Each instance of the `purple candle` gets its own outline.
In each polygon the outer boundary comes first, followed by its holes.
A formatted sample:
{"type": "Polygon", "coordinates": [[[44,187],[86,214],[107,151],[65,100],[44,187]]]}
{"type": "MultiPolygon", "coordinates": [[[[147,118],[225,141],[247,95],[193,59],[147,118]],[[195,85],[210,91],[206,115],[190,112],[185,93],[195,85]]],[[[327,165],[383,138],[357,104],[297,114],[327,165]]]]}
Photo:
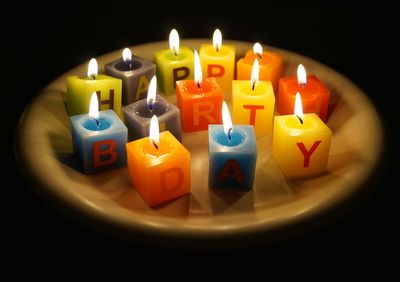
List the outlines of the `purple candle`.
{"type": "Polygon", "coordinates": [[[125,48],[122,53],[123,57],[107,64],[104,66],[106,74],[118,78],[122,80],[122,104],[127,105],[146,97],[150,80],[155,74],[155,64],[137,56],[133,55],[129,48],[125,48]]]}
{"type": "Polygon", "coordinates": [[[147,99],[143,99],[122,108],[125,123],[128,128],[128,140],[130,141],[149,136],[149,129],[150,121],[153,115],[157,115],[160,126],[160,131],[168,130],[180,141],[182,141],[181,125],[180,120],[180,112],[178,108],[159,95],[156,95],[157,80],[155,76],[151,79],[147,99]]]}

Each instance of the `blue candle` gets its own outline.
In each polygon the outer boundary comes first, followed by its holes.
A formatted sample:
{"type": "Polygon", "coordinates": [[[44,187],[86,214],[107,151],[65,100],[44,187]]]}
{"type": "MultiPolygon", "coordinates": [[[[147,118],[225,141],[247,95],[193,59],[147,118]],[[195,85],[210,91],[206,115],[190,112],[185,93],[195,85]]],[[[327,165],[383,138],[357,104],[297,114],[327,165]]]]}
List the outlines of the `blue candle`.
{"type": "Polygon", "coordinates": [[[118,117],[113,110],[109,110],[98,112],[98,105],[97,96],[94,92],[91,99],[89,114],[76,115],[71,117],[72,136],[74,151],[83,167],[85,173],[91,174],[114,168],[126,166],[126,153],[127,129],[118,117]]]}
{"type": "Polygon", "coordinates": [[[227,106],[224,101],[222,110],[224,125],[209,125],[209,188],[228,188],[251,189],[254,181],[257,156],[257,149],[255,140],[254,127],[251,125],[232,126],[227,106]]]}

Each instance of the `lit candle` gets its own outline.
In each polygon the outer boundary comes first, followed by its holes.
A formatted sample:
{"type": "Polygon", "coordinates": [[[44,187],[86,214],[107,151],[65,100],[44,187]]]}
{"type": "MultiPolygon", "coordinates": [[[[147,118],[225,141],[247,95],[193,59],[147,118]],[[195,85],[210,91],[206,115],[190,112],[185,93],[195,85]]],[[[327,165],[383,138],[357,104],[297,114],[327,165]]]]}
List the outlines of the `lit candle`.
{"type": "Polygon", "coordinates": [[[131,181],[135,189],[149,206],[155,206],[166,202],[190,192],[190,153],[183,146],[169,131],[159,132],[157,116],[153,116],[150,125],[150,136],[127,143],[126,146],[128,160],[128,164],[131,181]]]}
{"type": "Polygon", "coordinates": [[[122,57],[105,65],[105,74],[118,78],[122,80],[122,105],[127,105],[146,97],[150,80],[155,74],[155,64],[140,57],[133,55],[129,48],[125,48],[122,53],[122,57]]]}
{"type": "Polygon", "coordinates": [[[207,77],[215,77],[218,84],[222,90],[226,93],[231,93],[232,81],[234,78],[235,56],[235,47],[232,45],[222,45],[222,35],[219,29],[216,29],[213,35],[213,44],[202,44],[200,48],[199,55],[202,63],[203,73],[205,73],[207,77]]]}
{"type": "Polygon", "coordinates": [[[88,114],[75,115],[70,117],[72,128],[72,136],[74,151],[83,166],[84,173],[95,173],[114,168],[126,166],[126,151],[125,147],[127,140],[127,129],[116,114],[111,110],[99,111],[97,95],[93,91],[88,114]]]}
{"type": "Polygon", "coordinates": [[[128,137],[130,141],[149,136],[149,129],[150,121],[153,115],[157,115],[160,125],[161,131],[169,130],[180,142],[182,139],[181,132],[180,113],[179,109],[174,105],[170,103],[160,95],[156,95],[157,81],[156,76],[153,76],[150,82],[147,98],[138,101],[127,106],[123,107],[123,115],[125,123],[128,128],[128,137]]]}
{"type": "Polygon", "coordinates": [[[253,126],[247,125],[233,126],[226,103],[224,101],[222,107],[223,125],[209,125],[209,188],[228,188],[251,189],[254,181],[257,156],[257,149],[253,126]]]}
{"type": "Polygon", "coordinates": [[[223,93],[216,81],[214,77],[203,79],[201,65],[197,51],[195,51],[194,60],[194,80],[189,80],[177,81],[176,86],[177,103],[181,113],[181,122],[183,131],[188,132],[204,130],[208,129],[209,124],[221,124],[221,109],[223,98],[223,93]]]}
{"type": "Polygon", "coordinates": [[[260,80],[267,81],[271,81],[274,91],[277,91],[279,78],[282,76],[283,70],[283,56],[277,52],[265,51],[262,48],[261,44],[255,43],[252,49],[247,51],[244,58],[240,59],[237,63],[237,75],[236,79],[241,80],[249,80],[251,76],[252,66],[255,59],[259,60],[260,68],[260,80]]]}
{"type": "Polygon", "coordinates": [[[274,123],[273,146],[273,156],[286,176],[292,177],[296,177],[312,175],[326,171],[327,166],[332,133],[326,125],[315,113],[303,114],[301,98],[299,93],[296,93],[294,111],[294,115],[275,116],[274,123]]]}
{"type": "Polygon", "coordinates": [[[177,31],[174,29],[170,32],[169,41],[170,49],[166,49],[155,52],[156,74],[158,78],[158,84],[160,91],[166,95],[175,95],[176,81],[187,79],[193,79],[193,52],[187,47],[179,45],[179,36],[177,31]]]}
{"type": "Polygon", "coordinates": [[[284,115],[291,114],[293,109],[296,93],[300,92],[302,96],[303,110],[306,113],[315,113],[325,122],[327,121],[327,117],[330,94],[329,90],[324,85],[315,75],[311,75],[307,76],[306,73],[305,68],[300,64],[297,69],[297,77],[287,77],[279,79],[279,87],[277,99],[277,109],[280,115],[284,115]]]}
{"type": "Polygon", "coordinates": [[[273,88],[270,81],[259,81],[259,66],[258,61],[256,58],[254,61],[252,73],[250,80],[236,80],[232,81],[232,92],[233,114],[233,119],[236,124],[248,124],[254,126],[256,135],[258,136],[271,133],[274,113],[275,99],[273,88]]]}
{"type": "Polygon", "coordinates": [[[122,117],[121,106],[121,91],[122,83],[121,79],[116,78],[106,75],[98,74],[98,65],[96,59],[92,58],[90,61],[88,67],[87,77],[83,78],[79,78],[78,76],[73,76],[67,77],[67,109],[70,116],[87,113],[92,93],[96,92],[99,102],[100,109],[104,110],[109,109],[113,110],[120,118],[122,117]]]}

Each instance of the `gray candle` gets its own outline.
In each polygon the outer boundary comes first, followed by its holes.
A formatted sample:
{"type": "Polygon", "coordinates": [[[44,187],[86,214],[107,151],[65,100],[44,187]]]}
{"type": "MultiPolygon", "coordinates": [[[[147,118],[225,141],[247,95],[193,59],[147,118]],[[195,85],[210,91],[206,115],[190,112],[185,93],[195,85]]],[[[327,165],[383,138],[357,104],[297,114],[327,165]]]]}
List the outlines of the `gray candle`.
{"type": "Polygon", "coordinates": [[[122,105],[127,105],[146,97],[150,80],[155,74],[155,64],[151,63],[151,62],[137,56],[133,55],[129,49],[126,47],[123,51],[123,57],[112,62],[108,63],[104,66],[106,74],[118,78],[122,80],[122,105]]]}
{"type": "Polygon", "coordinates": [[[174,105],[170,103],[160,95],[156,95],[156,87],[157,83],[155,75],[151,80],[148,93],[148,98],[140,100],[122,108],[125,123],[128,129],[128,140],[130,141],[149,136],[149,129],[150,121],[153,115],[157,116],[159,121],[160,131],[169,130],[181,143],[182,137],[180,118],[180,110],[174,105]]]}

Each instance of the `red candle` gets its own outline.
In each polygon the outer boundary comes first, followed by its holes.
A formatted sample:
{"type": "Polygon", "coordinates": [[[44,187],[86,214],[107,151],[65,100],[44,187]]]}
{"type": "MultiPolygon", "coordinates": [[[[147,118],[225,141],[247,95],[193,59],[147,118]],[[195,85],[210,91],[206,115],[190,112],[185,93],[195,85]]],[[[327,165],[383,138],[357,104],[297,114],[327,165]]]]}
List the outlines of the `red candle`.
{"type": "Polygon", "coordinates": [[[315,113],[326,123],[330,92],[324,85],[315,75],[311,75],[307,76],[304,67],[300,64],[297,70],[297,77],[287,77],[279,79],[279,85],[277,103],[277,109],[280,115],[288,115],[293,113],[296,94],[298,92],[301,94],[303,106],[303,113],[315,113]]]}
{"type": "Polygon", "coordinates": [[[257,58],[259,62],[259,79],[262,81],[271,81],[275,92],[277,91],[278,87],[278,82],[282,75],[283,69],[283,56],[279,53],[267,51],[263,51],[262,47],[259,43],[255,43],[253,49],[247,51],[244,58],[240,59],[237,63],[237,80],[250,80],[251,76],[252,69],[254,61],[257,58]]]}
{"type": "Polygon", "coordinates": [[[187,80],[177,81],[176,84],[177,104],[181,112],[181,123],[183,131],[188,132],[207,130],[209,124],[222,124],[222,117],[221,112],[223,97],[223,92],[217,83],[214,77],[202,79],[202,71],[199,57],[197,51],[195,51],[194,64],[194,80],[187,80]]]}

